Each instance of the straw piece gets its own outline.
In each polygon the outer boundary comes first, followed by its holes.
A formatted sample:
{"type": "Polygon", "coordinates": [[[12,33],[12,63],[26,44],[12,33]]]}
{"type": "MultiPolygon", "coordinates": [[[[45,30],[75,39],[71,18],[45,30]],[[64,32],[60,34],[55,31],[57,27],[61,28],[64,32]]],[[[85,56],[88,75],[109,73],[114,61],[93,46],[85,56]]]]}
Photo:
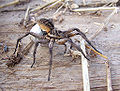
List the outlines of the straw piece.
{"type": "Polygon", "coordinates": [[[39,6],[34,9],[33,9],[29,12],[34,12],[42,9],[47,7],[47,6],[51,5],[59,0],[54,0],[56,1],[53,1],[42,6],[39,6]]]}
{"type": "Polygon", "coordinates": [[[0,8],[8,7],[9,6],[14,5],[20,3],[20,1],[18,0],[16,0],[7,4],[1,5],[0,8]]]}
{"type": "Polygon", "coordinates": [[[25,14],[23,25],[26,26],[29,20],[30,19],[29,14],[30,7],[28,5],[28,7],[25,14]]]}
{"type": "Polygon", "coordinates": [[[94,8],[82,8],[71,10],[77,12],[88,11],[92,11],[105,10],[115,10],[116,8],[119,9],[116,7],[98,7],[94,8]]]}

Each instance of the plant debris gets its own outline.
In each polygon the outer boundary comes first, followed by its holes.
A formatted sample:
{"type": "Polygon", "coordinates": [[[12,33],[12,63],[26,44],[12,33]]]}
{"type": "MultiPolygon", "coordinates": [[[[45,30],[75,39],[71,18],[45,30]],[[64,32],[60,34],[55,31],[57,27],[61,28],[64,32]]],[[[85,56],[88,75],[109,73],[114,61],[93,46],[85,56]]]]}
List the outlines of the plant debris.
{"type": "Polygon", "coordinates": [[[34,43],[35,42],[31,40],[31,41],[23,50],[22,52],[22,46],[23,45],[19,44],[18,50],[16,54],[12,54],[8,59],[7,63],[5,64],[9,67],[14,67],[15,65],[20,63],[24,56],[24,55],[28,55],[27,54],[34,43]]]}

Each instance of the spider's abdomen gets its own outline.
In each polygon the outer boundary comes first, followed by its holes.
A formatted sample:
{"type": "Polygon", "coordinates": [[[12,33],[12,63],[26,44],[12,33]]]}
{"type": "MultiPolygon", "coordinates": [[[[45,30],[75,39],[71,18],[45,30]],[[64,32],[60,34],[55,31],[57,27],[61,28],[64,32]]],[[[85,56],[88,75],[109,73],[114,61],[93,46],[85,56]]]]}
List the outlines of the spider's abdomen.
{"type": "Polygon", "coordinates": [[[39,25],[37,24],[35,24],[30,31],[31,32],[33,32],[34,33],[42,36],[43,34],[43,33],[39,25]]]}

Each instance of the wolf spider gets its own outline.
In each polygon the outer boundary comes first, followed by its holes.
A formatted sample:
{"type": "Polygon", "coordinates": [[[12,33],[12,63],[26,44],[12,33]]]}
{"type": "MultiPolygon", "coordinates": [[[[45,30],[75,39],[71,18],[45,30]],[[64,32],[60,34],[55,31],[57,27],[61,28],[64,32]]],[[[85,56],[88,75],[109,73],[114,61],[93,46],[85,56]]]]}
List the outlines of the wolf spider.
{"type": "Polygon", "coordinates": [[[74,47],[79,51],[81,52],[84,57],[88,60],[90,60],[84,53],[80,47],[73,42],[71,38],[74,36],[79,35],[83,37],[81,38],[84,38],[89,45],[95,50],[100,53],[91,43],[83,32],[82,32],[77,28],[73,28],[66,31],[57,30],[54,26],[54,25],[51,19],[41,18],[41,19],[37,21],[37,22],[32,28],[32,29],[23,36],[17,39],[17,42],[16,47],[14,53],[15,54],[19,43],[21,40],[22,39],[27,36],[30,35],[31,35],[38,39],[35,43],[35,46],[33,54],[33,62],[31,66],[31,68],[32,68],[35,62],[35,57],[37,48],[39,43],[44,44],[49,43],[49,48],[50,58],[49,63],[49,67],[48,82],[50,79],[52,64],[53,50],[52,52],[54,45],[55,41],[58,45],[63,45],[65,46],[65,50],[64,53],[66,53],[67,47],[65,43],[67,42],[71,44],[71,48],[74,47]],[[78,33],[73,33],[73,31],[75,31],[78,33]]]}

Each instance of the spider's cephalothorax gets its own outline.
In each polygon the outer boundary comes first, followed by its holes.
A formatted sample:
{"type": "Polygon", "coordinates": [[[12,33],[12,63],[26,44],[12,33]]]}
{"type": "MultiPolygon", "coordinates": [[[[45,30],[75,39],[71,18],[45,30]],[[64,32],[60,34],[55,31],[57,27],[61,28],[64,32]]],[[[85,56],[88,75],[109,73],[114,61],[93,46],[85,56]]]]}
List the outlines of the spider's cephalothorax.
{"type": "Polygon", "coordinates": [[[64,45],[65,46],[65,50],[64,53],[66,53],[67,47],[65,43],[67,42],[71,44],[71,48],[74,47],[79,51],[81,52],[84,57],[88,60],[90,59],[84,54],[84,53],[81,48],[72,41],[71,37],[78,35],[82,36],[83,40],[84,38],[88,44],[95,50],[100,53],[91,43],[87,38],[85,34],[81,32],[78,28],[73,28],[66,31],[57,30],[54,26],[53,21],[52,23],[51,19],[49,19],[41,18],[41,19],[37,21],[37,22],[32,28],[30,31],[30,32],[27,33],[23,36],[19,38],[18,38],[16,46],[14,53],[15,55],[16,51],[16,50],[18,46],[18,44],[21,40],[22,39],[27,36],[30,35],[35,36],[33,37],[40,39],[36,41],[35,42],[35,46],[33,54],[33,64],[31,65],[31,69],[32,68],[35,62],[35,56],[37,48],[39,43],[45,43],[43,44],[49,43],[49,47],[50,57],[49,65],[50,65],[49,69],[48,82],[50,79],[51,70],[52,64],[52,57],[53,53],[52,52],[54,44],[54,42],[55,42],[60,45],[64,45]],[[74,32],[75,31],[77,32],[74,32]]]}
{"type": "Polygon", "coordinates": [[[51,32],[54,28],[54,26],[51,20],[43,18],[39,20],[38,20],[35,25],[34,25],[30,31],[32,33],[38,34],[39,35],[44,36],[51,32]]]}

